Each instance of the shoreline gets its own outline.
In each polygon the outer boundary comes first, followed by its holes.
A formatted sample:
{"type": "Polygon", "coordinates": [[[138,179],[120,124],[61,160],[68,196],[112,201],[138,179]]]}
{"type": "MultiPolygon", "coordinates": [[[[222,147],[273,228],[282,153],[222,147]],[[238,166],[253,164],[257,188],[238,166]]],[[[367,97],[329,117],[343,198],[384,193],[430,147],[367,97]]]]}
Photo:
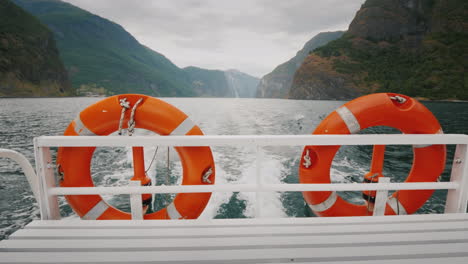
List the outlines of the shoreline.
{"type": "MultiPolygon", "coordinates": [[[[23,97],[17,96],[0,96],[0,100],[3,99],[39,99],[62,98],[105,98],[109,96],[21,96],[23,97]]],[[[226,97],[169,97],[172,98],[209,98],[216,99],[214,98],[225,99],[229,98],[234,99],[275,99],[290,100],[313,101],[348,101],[353,99],[338,100],[334,99],[323,100],[311,99],[300,99],[278,98],[262,98],[252,97],[248,98],[226,97]]],[[[468,100],[452,99],[441,99],[433,100],[428,98],[416,97],[412,97],[421,102],[440,102],[463,103],[468,103],[468,100]]],[[[168,98],[163,96],[158,97],[159,98],[168,98]]]]}

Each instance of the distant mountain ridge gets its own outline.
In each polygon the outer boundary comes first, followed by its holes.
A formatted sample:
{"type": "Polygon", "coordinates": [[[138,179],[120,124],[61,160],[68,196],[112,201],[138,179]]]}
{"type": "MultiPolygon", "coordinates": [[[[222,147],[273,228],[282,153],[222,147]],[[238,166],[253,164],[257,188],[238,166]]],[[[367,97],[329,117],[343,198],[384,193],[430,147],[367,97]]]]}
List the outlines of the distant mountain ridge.
{"type": "Polygon", "coordinates": [[[258,85],[260,80],[257,78],[237,70],[232,69],[230,70],[224,71],[225,77],[227,81],[228,86],[233,93],[234,97],[246,98],[250,98],[255,97],[258,85]]]}
{"type": "Polygon", "coordinates": [[[307,57],[296,73],[288,97],[294,99],[350,99],[363,94],[378,92],[395,92],[430,99],[449,99],[468,100],[468,81],[467,77],[468,59],[468,1],[464,0],[367,0],[362,6],[351,23],[346,34],[322,47],[317,49],[307,57]]]}
{"type": "Polygon", "coordinates": [[[278,66],[270,73],[266,75],[261,79],[257,89],[256,97],[265,98],[287,98],[293,79],[295,73],[309,53],[315,49],[326,44],[331,41],[343,36],[344,31],[337,31],[335,32],[323,32],[318,34],[308,41],[301,50],[297,52],[296,56],[292,58],[288,61],[278,66]]]}
{"type": "Polygon", "coordinates": [[[235,70],[220,71],[222,70],[209,70],[191,66],[183,69],[186,73],[191,81],[191,87],[198,96],[205,97],[221,97],[244,98],[250,98],[255,96],[256,88],[260,79],[235,70]]]}
{"type": "Polygon", "coordinates": [[[28,13],[8,0],[0,0],[0,97],[9,96],[56,96],[73,95],[74,91],[71,87],[66,71],[59,57],[58,51],[51,31],[38,20],[28,13]]]}
{"type": "MultiPolygon", "coordinates": [[[[80,93],[106,92],[111,94],[122,93],[142,93],[154,96],[190,97],[195,96],[207,96],[232,97],[228,80],[216,81],[219,76],[212,71],[198,68],[198,75],[213,76],[214,80],[204,80],[204,84],[209,83],[218,85],[210,87],[197,87],[198,81],[191,72],[179,68],[163,55],[148,48],[138,42],[134,37],[118,24],[69,4],[58,0],[12,0],[16,3],[36,16],[53,31],[63,60],[71,79],[73,86],[77,88],[80,93]]],[[[230,74],[219,71],[221,75],[230,74]]]]}

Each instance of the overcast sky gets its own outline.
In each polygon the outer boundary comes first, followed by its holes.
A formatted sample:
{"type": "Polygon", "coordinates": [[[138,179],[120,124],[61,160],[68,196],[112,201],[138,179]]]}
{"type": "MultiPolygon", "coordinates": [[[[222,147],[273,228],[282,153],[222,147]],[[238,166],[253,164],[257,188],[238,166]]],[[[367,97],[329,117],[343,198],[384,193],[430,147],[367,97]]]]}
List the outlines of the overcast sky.
{"type": "Polygon", "coordinates": [[[319,32],[342,30],[346,29],[364,0],[132,0],[63,0],[86,10],[120,24],[141,43],[164,55],[179,67],[194,66],[210,69],[236,69],[259,78],[272,71],[275,67],[291,58],[311,38],[319,32]]]}

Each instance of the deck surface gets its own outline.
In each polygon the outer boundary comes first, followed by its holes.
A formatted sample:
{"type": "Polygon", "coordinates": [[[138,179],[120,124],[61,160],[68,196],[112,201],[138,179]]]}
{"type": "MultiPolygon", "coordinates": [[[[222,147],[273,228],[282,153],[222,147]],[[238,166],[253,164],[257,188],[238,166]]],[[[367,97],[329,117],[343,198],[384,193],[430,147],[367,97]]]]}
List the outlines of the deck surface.
{"type": "Polygon", "coordinates": [[[0,241],[0,263],[206,263],[340,263],[344,264],[361,263],[468,263],[468,214],[447,214],[441,215],[386,216],[382,217],[255,219],[160,221],[83,221],[79,220],[35,221],[10,236],[8,240],[0,241]]]}

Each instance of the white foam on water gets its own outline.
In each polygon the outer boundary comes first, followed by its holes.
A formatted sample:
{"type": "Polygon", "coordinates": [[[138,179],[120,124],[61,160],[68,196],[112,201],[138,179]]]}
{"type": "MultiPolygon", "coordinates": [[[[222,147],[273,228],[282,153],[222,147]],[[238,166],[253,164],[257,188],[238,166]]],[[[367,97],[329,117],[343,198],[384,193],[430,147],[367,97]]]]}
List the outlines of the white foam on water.
{"type": "MultiPolygon", "coordinates": [[[[248,167],[253,161],[251,157],[254,155],[251,150],[243,148],[219,147],[215,148],[212,148],[212,151],[215,163],[215,170],[216,174],[215,183],[216,185],[235,184],[240,184],[244,183],[242,180],[248,167]]],[[[215,217],[223,204],[227,204],[234,192],[214,192],[211,197],[210,200],[205,209],[199,218],[204,219],[210,219],[215,217]]]]}
{"type": "MultiPolygon", "coordinates": [[[[256,173],[257,172],[255,159],[256,155],[254,151],[250,150],[242,149],[235,155],[231,152],[227,151],[220,151],[217,149],[214,153],[216,168],[216,185],[231,184],[254,184],[257,182],[256,173]],[[233,162],[233,155],[238,159],[233,162]]],[[[282,217],[286,216],[281,200],[280,193],[271,192],[261,193],[261,200],[260,204],[261,208],[259,217],[282,217]]],[[[265,183],[281,183],[281,176],[284,169],[280,158],[276,156],[266,156],[264,153],[264,161],[262,165],[261,175],[265,183]]],[[[215,217],[222,205],[228,203],[233,193],[229,192],[226,193],[216,192],[213,193],[209,202],[200,218],[205,219],[210,219],[215,217]]],[[[244,217],[255,217],[255,210],[257,194],[249,192],[240,192],[237,198],[245,201],[246,207],[243,213],[244,217]]]]}
{"type": "Polygon", "coordinates": [[[298,113],[299,114],[295,114],[293,117],[294,120],[297,121],[301,121],[305,118],[304,114],[298,113]]]}
{"type": "Polygon", "coordinates": [[[345,156],[341,159],[335,159],[332,165],[330,172],[332,182],[342,183],[351,182],[350,175],[360,175],[364,176],[368,171],[369,168],[361,165],[355,161],[345,156]]]}
{"type": "MultiPolygon", "coordinates": [[[[331,181],[337,183],[357,183],[351,179],[351,175],[355,175],[364,176],[368,171],[368,167],[361,165],[355,161],[345,156],[344,158],[334,160],[332,167],[330,171],[331,181]]],[[[362,204],[365,202],[361,195],[356,196],[357,191],[353,193],[348,192],[344,193],[345,192],[340,192],[342,197],[349,202],[356,204],[362,204]]]]}
{"type": "MultiPolygon", "coordinates": [[[[281,193],[277,192],[262,192],[257,194],[253,193],[240,193],[239,198],[246,200],[247,206],[244,215],[248,217],[286,217],[286,213],[281,200],[281,193]],[[256,216],[256,200],[260,198],[260,206],[259,215],[256,216]]],[[[261,172],[262,182],[266,184],[280,184],[284,169],[281,157],[270,155],[266,155],[264,152],[261,172]]],[[[256,183],[256,165],[252,164],[245,173],[245,177],[240,180],[250,184],[256,183]]]]}
{"type": "MultiPolygon", "coordinates": [[[[200,214],[199,219],[212,219],[217,215],[218,211],[222,205],[228,203],[230,198],[233,193],[231,192],[213,192],[209,201],[201,215],[200,214]]],[[[221,164],[217,163],[218,160],[222,160],[223,155],[218,152],[214,152],[213,154],[215,162],[215,185],[223,185],[228,183],[233,176],[226,172],[221,164]]]]}

